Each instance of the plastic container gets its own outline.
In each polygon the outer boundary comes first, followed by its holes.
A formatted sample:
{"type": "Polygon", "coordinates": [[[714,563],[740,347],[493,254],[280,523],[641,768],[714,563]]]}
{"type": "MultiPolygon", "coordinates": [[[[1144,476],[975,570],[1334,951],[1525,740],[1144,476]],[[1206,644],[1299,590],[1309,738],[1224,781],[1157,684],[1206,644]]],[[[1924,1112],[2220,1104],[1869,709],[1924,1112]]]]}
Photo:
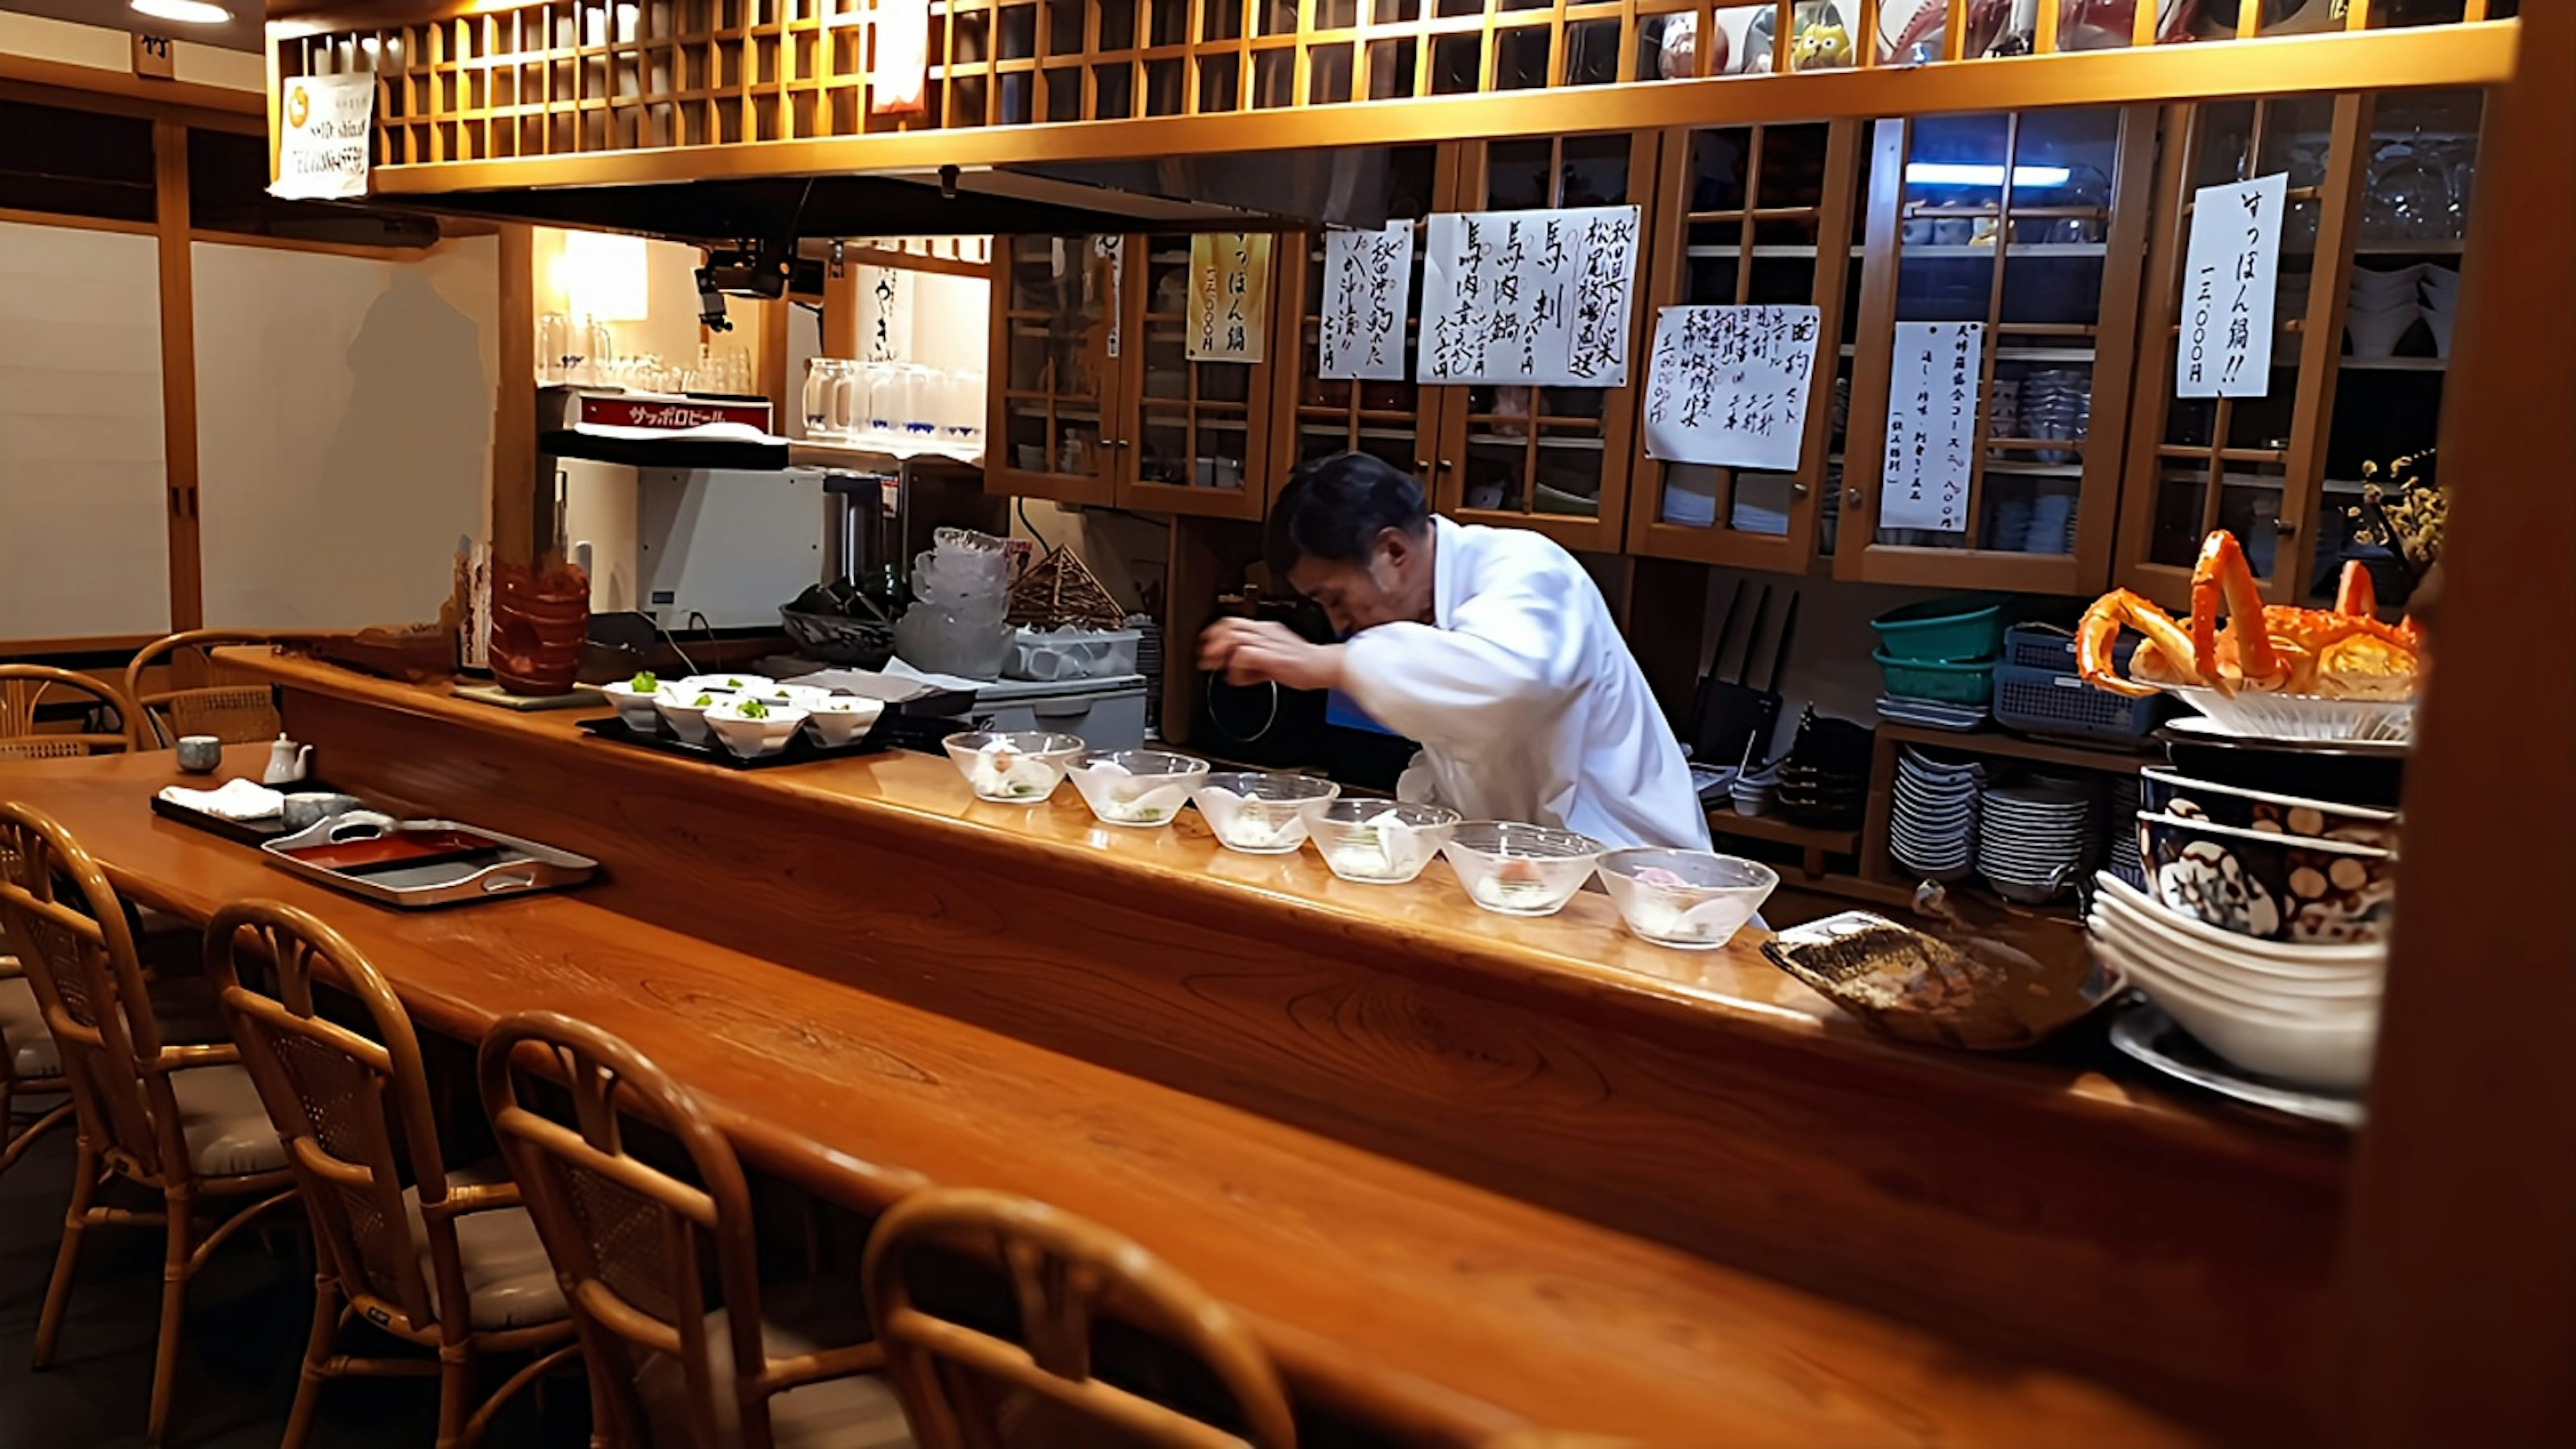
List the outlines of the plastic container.
{"type": "Polygon", "coordinates": [[[1951,597],[1910,604],[1873,619],[1870,626],[1880,635],[1880,659],[1904,662],[1954,662],[1990,660],[1999,650],[2005,628],[2001,603],[1973,597],[1951,597]]]}
{"type": "Polygon", "coordinates": [[[1113,677],[1139,673],[1140,630],[1129,628],[1113,630],[1075,629],[1044,631],[1021,627],[1015,633],[1013,658],[1004,668],[1005,677],[1018,680],[1049,681],[1113,677]]]}
{"type": "Polygon", "coordinates": [[[1310,816],[1339,798],[1339,786],[1334,782],[1309,776],[1253,773],[1226,773],[1205,776],[1193,797],[1197,807],[1221,845],[1236,852],[1255,854],[1290,854],[1300,849],[1308,838],[1310,816]]]}
{"type": "Polygon", "coordinates": [[[1211,768],[1204,760],[1159,750],[1089,751],[1073,760],[1069,776],[1096,818],[1104,824],[1138,828],[1167,826],[1189,801],[1193,787],[1211,768]]]}
{"type": "Polygon", "coordinates": [[[1144,747],[1149,685],[1141,676],[1122,678],[1049,682],[1004,681],[982,687],[975,696],[973,716],[989,730],[999,732],[1047,732],[1076,734],[1098,750],[1136,749],[1144,747]]]}
{"type": "Polygon", "coordinates": [[[1889,695],[1969,705],[1986,705],[1992,698],[1996,665],[1992,660],[1967,663],[1908,660],[1894,657],[1882,649],[1872,656],[1881,668],[1886,691],[1889,695]]]}
{"type": "MultiPolygon", "coordinates": [[[[2073,674],[2079,670],[2073,631],[2046,624],[2025,623],[2013,625],[2005,631],[2001,662],[2019,668],[2073,674]]],[[[2125,633],[2114,645],[2114,665],[2124,674],[2141,637],[2125,633]]]]}
{"type": "Polygon", "coordinates": [[[1758,862],[1715,853],[1651,848],[1636,848],[1610,852],[1599,861],[1599,875],[1629,930],[1646,941],[1676,949],[1709,950],[1725,946],[1756,914],[1780,881],[1776,871],[1758,862]]]}
{"type": "Polygon", "coordinates": [[[1444,807],[1377,800],[1335,800],[1308,815],[1309,829],[1329,868],[1341,879],[1370,884],[1399,884],[1414,880],[1445,845],[1461,819],[1457,812],[1444,807]]]}
{"type": "Polygon", "coordinates": [[[1033,805],[1045,801],[1061,783],[1072,761],[1086,750],[1085,742],[1077,736],[1057,733],[1007,733],[978,731],[949,736],[943,744],[978,799],[994,803],[1033,805]]]}
{"type": "Polygon", "coordinates": [[[2125,743],[2144,738],[2163,720],[2161,696],[2132,698],[2090,685],[2074,674],[2001,663],[1994,667],[1992,693],[1994,718],[2000,723],[2023,732],[2097,739],[2125,743]]]}
{"type": "Polygon", "coordinates": [[[1607,849],[1601,842],[1575,832],[1516,822],[1476,821],[1458,825],[1442,849],[1471,899],[1484,910],[1512,916],[1546,916],[1560,910],[1593,874],[1595,864],[1607,849]]]}

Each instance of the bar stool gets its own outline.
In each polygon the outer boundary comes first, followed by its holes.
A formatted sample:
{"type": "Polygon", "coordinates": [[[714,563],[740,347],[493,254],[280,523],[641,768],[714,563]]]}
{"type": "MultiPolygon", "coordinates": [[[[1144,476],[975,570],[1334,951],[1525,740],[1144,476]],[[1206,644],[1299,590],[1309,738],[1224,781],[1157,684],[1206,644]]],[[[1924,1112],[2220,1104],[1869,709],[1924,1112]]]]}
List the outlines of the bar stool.
{"type": "Polygon", "coordinates": [[[153,1012],[124,907],[96,862],[49,816],[0,799],[0,914],[61,1059],[79,1125],[78,1152],[64,1233],[38,1321],[33,1365],[47,1366],[64,1316],[83,1234],[92,1226],[163,1226],[166,1237],[162,1305],[146,1434],[157,1445],[166,1427],[188,1284],[223,1241],[294,1195],[285,1151],[233,1046],[169,1042],[153,1012]],[[155,1214],[93,1204],[97,1190],[110,1175],[161,1195],[164,1208],[155,1214]],[[200,1212],[247,1200],[251,1204],[200,1234],[200,1212]]]}
{"type": "Polygon", "coordinates": [[[138,750],[168,749],[186,735],[210,735],[228,744],[253,743],[275,738],[281,727],[270,686],[264,682],[223,679],[224,669],[210,658],[213,649],[230,645],[268,645],[279,637],[271,633],[231,630],[194,630],[169,635],[145,647],[127,664],[123,692],[136,705],[128,724],[131,745],[138,750]],[[142,686],[147,668],[167,655],[185,683],[179,687],[148,692],[142,686]]]}
{"type": "Polygon", "coordinates": [[[300,910],[267,901],[247,901],[219,909],[205,932],[206,975],[295,1171],[316,1243],[316,1301],[311,1335],[282,1449],[298,1449],[308,1438],[322,1382],[335,1376],[416,1373],[432,1366],[412,1358],[353,1357],[332,1352],[354,1316],[408,1343],[435,1350],[440,1389],[438,1447],[452,1449],[479,1442],[492,1415],[522,1387],[578,1350],[562,1291],[516,1188],[496,1162],[449,1172],[444,1159],[417,1037],[401,1004],[373,966],[331,928],[300,910]],[[313,986],[317,973],[355,996],[368,1014],[373,1036],[316,1016],[313,986]],[[539,1355],[475,1408],[475,1370],[483,1356],[519,1352],[539,1355]],[[273,996],[245,984],[245,964],[262,961],[275,973],[273,996]],[[405,1166],[415,1186],[401,1186],[405,1166]]]}
{"type": "Polygon", "coordinates": [[[1042,1449],[1119,1445],[1172,1449],[1294,1449],[1297,1434],[1290,1406],[1272,1361],[1230,1309],[1135,1243],[1098,1225],[1029,1199],[992,1191],[928,1189],[906,1197],[878,1219],[864,1259],[864,1293],[888,1366],[924,1449],[1042,1449]],[[1194,1357],[1232,1402],[1236,1423],[1224,1428],[1092,1376],[1091,1350],[1104,1310],[1117,1321],[1150,1334],[1194,1357]],[[998,1266],[1010,1281],[1022,1341],[1012,1341],[925,1310],[916,1289],[916,1268],[934,1248],[998,1266]]]}
{"type": "Polygon", "coordinates": [[[908,1449],[913,1444],[895,1394],[878,1374],[885,1360],[847,1302],[795,1305],[785,1293],[765,1297],[757,1278],[754,1218],[747,1182],[732,1147],[685,1090],[624,1042],[594,1027],[555,1013],[520,1013],[495,1024],[479,1050],[479,1076],[485,1108],[575,1312],[602,1436],[615,1444],[792,1449],[908,1449]],[[666,1172],[637,1154],[627,1137],[630,1123],[676,1138],[694,1182],[666,1172]],[[538,1110],[537,1078],[551,1079],[570,1093],[571,1125],[538,1110]]]}

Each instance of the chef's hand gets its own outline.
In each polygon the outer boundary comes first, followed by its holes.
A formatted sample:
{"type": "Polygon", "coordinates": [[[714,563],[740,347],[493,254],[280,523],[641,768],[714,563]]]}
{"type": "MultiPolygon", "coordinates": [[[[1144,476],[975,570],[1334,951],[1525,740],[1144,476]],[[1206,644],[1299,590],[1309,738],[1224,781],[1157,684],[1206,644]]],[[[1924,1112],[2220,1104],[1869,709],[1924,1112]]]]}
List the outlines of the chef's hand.
{"type": "Polygon", "coordinates": [[[1211,625],[1200,638],[1199,668],[1211,672],[1222,672],[1229,682],[1240,685],[1272,681],[1286,687],[1311,690],[1339,688],[1342,678],[1342,646],[1312,644],[1278,623],[1226,618],[1211,625]]]}

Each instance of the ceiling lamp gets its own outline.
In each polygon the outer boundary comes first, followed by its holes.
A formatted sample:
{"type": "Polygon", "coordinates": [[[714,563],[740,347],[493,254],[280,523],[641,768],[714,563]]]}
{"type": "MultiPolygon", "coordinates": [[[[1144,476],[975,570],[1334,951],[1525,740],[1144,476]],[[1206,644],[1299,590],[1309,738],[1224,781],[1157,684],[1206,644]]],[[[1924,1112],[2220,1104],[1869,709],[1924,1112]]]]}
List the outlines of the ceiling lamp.
{"type": "Polygon", "coordinates": [[[130,0],[130,9],[142,15],[164,21],[186,24],[228,24],[234,18],[231,11],[221,5],[204,0],[130,0]]]}

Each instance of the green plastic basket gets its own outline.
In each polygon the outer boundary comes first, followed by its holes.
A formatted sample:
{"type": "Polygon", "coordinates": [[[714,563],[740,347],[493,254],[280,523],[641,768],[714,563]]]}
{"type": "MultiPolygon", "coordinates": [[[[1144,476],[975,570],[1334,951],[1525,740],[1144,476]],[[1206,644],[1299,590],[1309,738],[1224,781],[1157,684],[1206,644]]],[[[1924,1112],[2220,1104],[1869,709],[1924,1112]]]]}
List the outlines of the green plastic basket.
{"type": "Polygon", "coordinates": [[[1995,663],[1992,659],[1967,663],[1899,659],[1882,649],[1872,655],[1882,671],[1886,692],[1893,696],[1967,705],[1987,705],[1992,698],[1995,663]]]}
{"type": "Polygon", "coordinates": [[[1870,621],[1880,640],[1880,656],[1902,662],[1969,662],[1992,659],[2000,649],[2006,625],[2001,601],[1971,596],[1927,600],[1891,611],[1870,621]]]}

